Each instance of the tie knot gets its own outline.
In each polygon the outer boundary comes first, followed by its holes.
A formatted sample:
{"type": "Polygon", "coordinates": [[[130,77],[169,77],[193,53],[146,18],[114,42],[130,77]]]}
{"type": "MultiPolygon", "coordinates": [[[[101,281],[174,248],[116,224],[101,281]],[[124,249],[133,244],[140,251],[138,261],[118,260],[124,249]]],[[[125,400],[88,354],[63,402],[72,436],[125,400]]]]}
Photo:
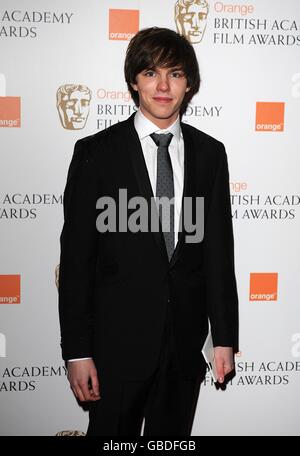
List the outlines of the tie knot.
{"type": "Polygon", "coordinates": [[[168,147],[170,143],[173,136],[173,134],[171,133],[164,133],[160,134],[154,133],[150,135],[153,140],[158,147],[168,147]]]}

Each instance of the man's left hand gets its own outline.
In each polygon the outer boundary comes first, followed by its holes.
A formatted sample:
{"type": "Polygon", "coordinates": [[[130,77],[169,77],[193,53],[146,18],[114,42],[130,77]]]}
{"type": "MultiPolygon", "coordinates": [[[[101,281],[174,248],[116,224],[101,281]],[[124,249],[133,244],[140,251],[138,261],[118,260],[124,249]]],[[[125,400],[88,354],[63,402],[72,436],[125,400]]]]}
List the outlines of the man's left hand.
{"type": "Polygon", "coordinates": [[[233,351],[232,347],[228,347],[218,346],[214,348],[214,354],[217,372],[217,379],[219,383],[223,383],[224,381],[225,376],[229,373],[234,369],[234,362],[233,351]]]}

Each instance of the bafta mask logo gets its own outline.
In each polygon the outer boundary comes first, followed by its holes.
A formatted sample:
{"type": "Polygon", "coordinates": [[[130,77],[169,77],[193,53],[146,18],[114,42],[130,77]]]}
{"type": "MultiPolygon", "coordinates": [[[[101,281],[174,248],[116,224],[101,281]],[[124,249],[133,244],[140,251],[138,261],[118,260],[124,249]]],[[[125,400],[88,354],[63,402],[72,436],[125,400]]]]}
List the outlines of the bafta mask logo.
{"type": "Polygon", "coordinates": [[[185,36],[191,44],[200,43],[204,35],[207,23],[207,18],[209,10],[209,3],[205,0],[177,0],[175,7],[175,20],[178,33],[185,36]]]}
{"type": "Polygon", "coordinates": [[[60,87],[57,91],[57,107],[61,123],[64,128],[70,130],[78,130],[84,128],[89,114],[90,103],[91,99],[91,90],[85,85],[67,84],[60,87]]]}

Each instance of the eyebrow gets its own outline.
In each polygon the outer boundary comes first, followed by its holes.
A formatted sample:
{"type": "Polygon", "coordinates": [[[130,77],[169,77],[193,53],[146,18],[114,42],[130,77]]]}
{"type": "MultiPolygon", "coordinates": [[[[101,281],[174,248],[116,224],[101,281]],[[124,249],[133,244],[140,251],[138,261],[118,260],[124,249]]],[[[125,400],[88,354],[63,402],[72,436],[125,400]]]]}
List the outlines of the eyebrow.
{"type": "Polygon", "coordinates": [[[180,71],[184,72],[183,68],[178,66],[174,67],[170,67],[170,69],[169,67],[170,71],[180,71]]]}
{"type": "Polygon", "coordinates": [[[170,71],[180,71],[184,72],[184,69],[180,66],[168,67],[154,66],[150,66],[141,71],[154,71],[160,68],[164,68],[170,71]]]}

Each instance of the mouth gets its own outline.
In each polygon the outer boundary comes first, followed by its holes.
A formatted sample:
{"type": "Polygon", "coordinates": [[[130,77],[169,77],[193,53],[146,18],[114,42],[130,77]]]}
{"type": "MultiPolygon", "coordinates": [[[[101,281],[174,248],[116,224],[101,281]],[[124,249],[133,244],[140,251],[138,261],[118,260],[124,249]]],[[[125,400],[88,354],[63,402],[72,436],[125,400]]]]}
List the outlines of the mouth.
{"type": "Polygon", "coordinates": [[[154,100],[159,103],[162,104],[167,104],[171,102],[172,100],[172,98],[168,97],[153,97],[153,101],[154,100]]]}
{"type": "Polygon", "coordinates": [[[84,119],[82,118],[72,118],[71,121],[76,123],[80,123],[84,121],[84,119]]]}

